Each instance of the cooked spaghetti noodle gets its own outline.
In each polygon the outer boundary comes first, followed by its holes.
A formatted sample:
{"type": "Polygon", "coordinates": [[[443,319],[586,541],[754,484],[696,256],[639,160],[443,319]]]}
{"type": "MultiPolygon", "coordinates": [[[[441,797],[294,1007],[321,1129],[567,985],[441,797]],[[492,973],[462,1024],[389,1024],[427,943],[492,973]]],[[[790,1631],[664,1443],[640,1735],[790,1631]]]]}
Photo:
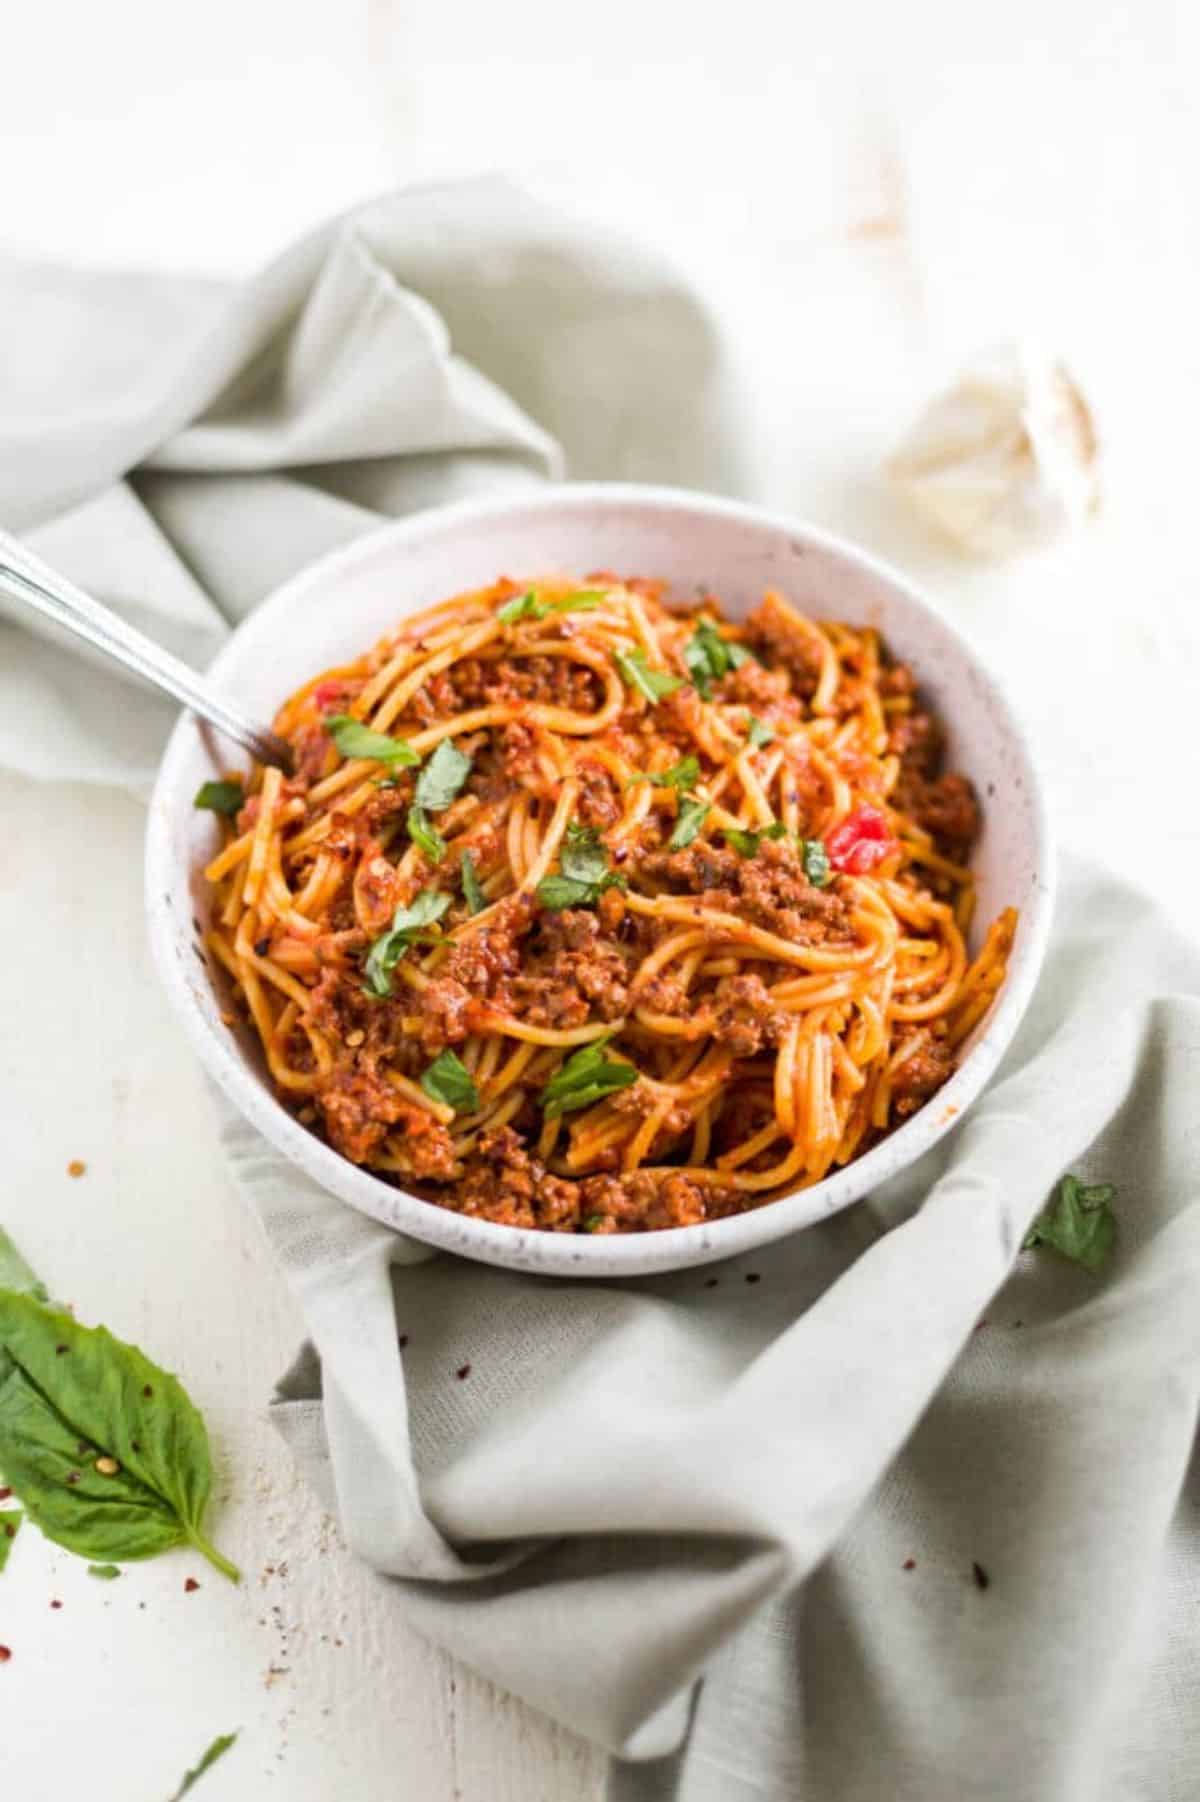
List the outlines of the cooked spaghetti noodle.
{"type": "Polygon", "coordinates": [[[713,596],[685,608],[667,606],[661,584],[597,574],[586,581],[498,582],[410,617],[370,653],[313,679],[282,706],[274,727],[294,748],[294,775],[256,768],[247,783],[213,784],[227,839],[205,872],[213,892],[208,943],[256,1032],[279,1097],[346,1157],[449,1208],[507,1224],[602,1233],[682,1225],[739,1211],[820,1180],[895,1127],[939,1089],[1003,981],[1017,916],[1003,912],[972,961],[965,945],[975,897],[967,859],[978,829],[978,807],[966,778],[941,772],[940,728],[873,629],[807,619],[772,591],[742,625],[726,624],[713,596]]]}

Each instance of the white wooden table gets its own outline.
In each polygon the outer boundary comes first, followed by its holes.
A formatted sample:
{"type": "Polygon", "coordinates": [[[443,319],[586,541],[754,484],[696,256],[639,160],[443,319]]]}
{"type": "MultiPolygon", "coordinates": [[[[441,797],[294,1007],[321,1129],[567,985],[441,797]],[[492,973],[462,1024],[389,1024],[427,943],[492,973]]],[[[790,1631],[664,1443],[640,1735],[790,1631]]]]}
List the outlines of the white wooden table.
{"type": "MultiPolygon", "coordinates": [[[[1189,803],[1200,692],[1194,443],[1200,391],[1195,12],[1157,0],[1014,0],[1002,14],[943,1],[781,8],[772,0],[658,16],[640,0],[614,0],[600,22],[549,0],[473,9],[403,7],[398,0],[211,0],[202,10],[116,0],[103,9],[25,9],[7,22],[0,250],[239,274],[321,215],[393,182],[491,166],[511,167],[553,198],[672,244],[730,327],[756,457],[756,495],[858,536],[936,588],[998,669],[1035,727],[1063,837],[1158,884],[1186,923],[1200,876],[1200,812],[1189,803]],[[1078,362],[1098,404],[1110,454],[1106,513],[1078,540],[1004,569],[974,567],[935,547],[897,514],[873,478],[880,457],[921,397],[966,349],[1026,325],[1039,329],[1078,362]]],[[[104,1586],[26,1530],[0,1583],[3,1776],[26,1801],[160,1802],[216,1733],[240,1726],[243,1737],[199,1793],[218,1802],[588,1802],[604,1781],[599,1757],[414,1638],[381,1585],[347,1557],[266,1424],[264,1402],[300,1335],[297,1313],[222,1170],[208,1093],[154,983],[141,923],[141,810],[123,795],[0,784],[0,941],[6,949],[0,1104],[7,1164],[1,1215],[57,1292],[182,1372],[213,1426],[220,1457],[219,1539],[245,1567],[239,1590],[183,1554],[145,1565],[104,1586]]]]}

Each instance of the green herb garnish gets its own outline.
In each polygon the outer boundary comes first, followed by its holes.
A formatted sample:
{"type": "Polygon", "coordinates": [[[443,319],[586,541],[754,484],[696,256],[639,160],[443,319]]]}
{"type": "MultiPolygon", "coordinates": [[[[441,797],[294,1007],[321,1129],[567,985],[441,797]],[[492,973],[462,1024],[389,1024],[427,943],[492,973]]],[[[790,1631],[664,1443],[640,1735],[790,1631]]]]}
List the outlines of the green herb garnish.
{"type": "Polygon", "coordinates": [[[638,1073],[631,1064],[606,1059],[603,1049],[614,1035],[609,1033],[582,1048],[563,1063],[542,1090],[540,1099],[544,1117],[554,1118],[587,1106],[606,1095],[624,1088],[636,1081],[638,1073]]]}
{"type": "Polygon", "coordinates": [[[170,1798],[168,1802],[180,1802],[202,1775],[210,1769],[234,1744],[238,1736],[237,1731],[217,1737],[209,1746],[196,1766],[186,1772],[179,1786],[170,1798]]]}
{"type": "Polygon", "coordinates": [[[653,669],[648,665],[644,650],[637,648],[628,652],[614,651],[614,660],[625,684],[638,691],[652,704],[684,686],[682,678],[661,670],[653,669]]]}
{"type": "Polygon", "coordinates": [[[669,850],[681,850],[691,844],[699,833],[711,809],[711,804],[696,797],[689,797],[683,801],[679,809],[676,826],[669,840],[669,850]]]}
{"type": "Polygon", "coordinates": [[[774,741],[776,734],[771,726],[755,717],[751,716],[748,723],[748,741],[754,748],[762,748],[774,741]]]}
{"type": "Polygon", "coordinates": [[[426,1070],[420,1078],[420,1086],[431,1098],[453,1108],[457,1114],[474,1112],[480,1105],[478,1092],[472,1077],[456,1054],[451,1049],[445,1049],[426,1070]]]}
{"type": "Polygon", "coordinates": [[[446,852],[446,842],[433,826],[425,809],[414,804],[407,812],[407,828],[410,839],[432,863],[440,863],[446,852]]]}
{"type": "Polygon", "coordinates": [[[24,1516],[22,1511],[17,1509],[0,1509],[0,1573],[5,1569],[12,1547],[24,1516]]]}
{"type": "Polygon", "coordinates": [[[532,590],[509,601],[497,610],[496,616],[502,623],[511,624],[525,618],[539,620],[553,614],[561,614],[574,611],[588,611],[597,609],[607,597],[602,591],[578,591],[552,602],[540,601],[532,590]]]}
{"type": "Polygon", "coordinates": [[[663,771],[635,775],[631,780],[631,784],[647,782],[656,787],[673,788],[682,792],[693,789],[700,778],[699,759],[693,754],[688,754],[674,765],[663,771]]]}
{"type": "Polygon", "coordinates": [[[364,759],[392,765],[415,766],[422,760],[407,742],[375,731],[348,714],[327,717],[323,722],[324,729],[333,739],[339,754],[346,759],[364,759]]]}
{"type": "Polygon", "coordinates": [[[560,874],[544,877],[535,891],[540,904],[553,912],[574,907],[594,905],[607,887],[626,887],[624,879],[610,872],[607,851],[597,829],[572,822],[568,827],[559,855],[560,874]]]}
{"type": "Polygon", "coordinates": [[[605,1223],[605,1216],[601,1213],[592,1213],[582,1221],[581,1228],[584,1232],[591,1233],[598,1231],[605,1223]]]}
{"type": "Polygon", "coordinates": [[[100,1564],[93,1563],[88,1565],[88,1574],[95,1579],[104,1581],[115,1580],[121,1576],[121,1572],[118,1566],[112,1563],[100,1564]]]}
{"type": "Polygon", "coordinates": [[[695,632],[684,648],[684,659],[694,685],[704,700],[711,698],[711,684],[750,660],[750,654],[741,644],[723,637],[712,621],[700,620],[695,632]]]}
{"type": "Polygon", "coordinates": [[[365,986],[368,993],[380,998],[388,997],[392,993],[391,972],[415,942],[445,913],[451,903],[451,895],[427,888],[420,891],[410,904],[397,906],[391,928],[372,943],[364,967],[365,986]]]}
{"type": "Polygon", "coordinates": [[[1107,1259],[1116,1240],[1116,1222],[1110,1206],[1117,1192],[1113,1184],[1083,1185],[1074,1175],[1064,1175],[1055,1191],[1050,1204],[1036,1219],[1023,1241],[1023,1250],[1046,1245],[1096,1275],[1107,1259]]]}
{"type": "Polygon", "coordinates": [[[777,840],[787,837],[787,830],[782,821],[775,820],[770,826],[760,830],[730,828],[722,830],[722,835],[730,846],[746,859],[751,859],[756,856],[761,843],[764,839],[777,840]]]}
{"type": "Polygon", "coordinates": [[[463,895],[471,914],[475,915],[484,910],[487,904],[470,851],[463,851],[460,863],[460,881],[463,895]]]}
{"type": "Polygon", "coordinates": [[[805,876],[814,887],[825,888],[833,878],[827,848],[821,839],[806,839],[801,841],[801,861],[805,876]]]}
{"type": "Polygon", "coordinates": [[[102,1327],[88,1328],[28,1293],[0,1289],[0,1466],[28,1516],[49,1538],[88,1560],[142,1559],[182,1544],[190,1544],[235,1582],[240,1573],[204,1536],[203,1520],[212,1482],[209,1442],[203,1420],[178,1380],[102,1327]]]}
{"type": "Polygon", "coordinates": [[[230,780],[211,780],[204,783],[197,792],[193,803],[195,808],[210,810],[228,818],[234,818],[244,804],[245,797],[242,785],[238,782],[230,780]]]}
{"type": "Polygon", "coordinates": [[[441,811],[448,807],[458,795],[472,767],[472,759],[456,747],[450,738],[445,738],[439,742],[417,780],[415,802],[417,806],[431,812],[441,811]]]}

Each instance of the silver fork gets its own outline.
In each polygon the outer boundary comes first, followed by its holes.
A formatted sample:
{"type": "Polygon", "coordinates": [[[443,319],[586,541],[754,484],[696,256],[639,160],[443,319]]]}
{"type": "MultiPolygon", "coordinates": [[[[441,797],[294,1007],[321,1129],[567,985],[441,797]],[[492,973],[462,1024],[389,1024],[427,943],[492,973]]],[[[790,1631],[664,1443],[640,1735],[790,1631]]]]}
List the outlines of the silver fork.
{"type": "Polygon", "coordinates": [[[151,684],[209,722],[227,739],[251,752],[259,762],[291,770],[291,752],[287,743],[265,727],[246,718],[217,692],[210,682],[44,562],[10,534],[0,529],[0,591],[105,655],[124,672],[151,684]]]}

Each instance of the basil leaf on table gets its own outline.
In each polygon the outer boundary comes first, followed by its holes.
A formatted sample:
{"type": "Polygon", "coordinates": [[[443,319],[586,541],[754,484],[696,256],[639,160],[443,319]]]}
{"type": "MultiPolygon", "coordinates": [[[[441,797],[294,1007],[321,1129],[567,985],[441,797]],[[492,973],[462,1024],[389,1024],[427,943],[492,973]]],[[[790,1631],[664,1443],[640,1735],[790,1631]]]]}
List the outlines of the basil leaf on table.
{"type": "Polygon", "coordinates": [[[472,915],[482,912],[487,904],[470,851],[463,851],[460,863],[460,882],[463,896],[472,915]]]}
{"type": "Polygon", "coordinates": [[[102,1327],[89,1328],[27,1294],[0,1290],[0,1467],[31,1520],[51,1539],[88,1560],[141,1559],[189,1543],[234,1582],[240,1573],[203,1535],[203,1519],[213,1480],[205,1423],[177,1379],[102,1327]],[[118,1467],[107,1476],[98,1466],[111,1461],[118,1467]]]}
{"type": "Polygon", "coordinates": [[[445,738],[439,742],[418,778],[414,797],[416,806],[430,812],[445,810],[458,795],[472,767],[472,759],[456,747],[450,738],[445,738]]]}
{"type": "Polygon", "coordinates": [[[644,650],[637,648],[628,652],[614,651],[614,661],[626,685],[637,690],[652,704],[685,686],[681,677],[649,667],[644,650]]]}
{"type": "Polygon", "coordinates": [[[1111,1253],[1116,1237],[1116,1221],[1109,1205],[1117,1193],[1113,1184],[1083,1185],[1074,1175],[1063,1177],[1046,1209],[1037,1217],[1023,1241],[1022,1250],[1046,1245],[1066,1258],[1082,1265],[1093,1274],[1098,1273],[1111,1253]]]}
{"type": "Polygon", "coordinates": [[[191,1790],[194,1785],[234,1744],[238,1736],[238,1731],[218,1736],[207,1748],[197,1765],[186,1772],[179,1786],[173,1793],[167,1802],[179,1802],[191,1790]]]}
{"type": "Polygon", "coordinates": [[[474,1080],[457,1055],[451,1049],[445,1049],[424,1072],[420,1079],[420,1086],[431,1098],[453,1108],[457,1114],[475,1112],[479,1106],[479,1096],[474,1080]]]}
{"type": "Polygon", "coordinates": [[[433,826],[425,809],[414,804],[407,812],[407,828],[410,839],[432,863],[439,863],[446,854],[446,842],[433,826]]]}
{"type": "Polygon", "coordinates": [[[194,799],[194,808],[213,811],[227,818],[235,817],[244,804],[245,797],[242,785],[237,781],[211,780],[201,785],[194,799]]]}
{"type": "Polygon", "coordinates": [[[669,850],[681,850],[691,844],[699,834],[711,809],[711,803],[693,797],[684,800],[680,806],[676,825],[669,840],[669,850]]]}
{"type": "Polygon", "coordinates": [[[345,759],[363,759],[410,767],[420,764],[420,757],[407,742],[379,733],[349,715],[335,715],[323,720],[324,730],[332,737],[339,752],[345,759]]]}
{"type": "Polygon", "coordinates": [[[0,1574],[5,1569],[11,1549],[24,1516],[23,1511],[18,1509],[0,1509],[0,1574]]]}
{"type": "Polygon", "coordinates": [[[88,1565],[88,1574],[95,1579],[105,1581],[118,1579],[121,1575],[119,1567],[112,1563],[100,1564],[93,1563],[88,1565]]]}
{"type": "Polygon", "coordinates": [[[630,1064],[607,1059],[603,1051],[612,1036],[611,1032],[583,1047],[564,1062],[541,1091],[540,1102],[545,1118],[554,1118],[589,1105],[594,1101],[630,1085],[637,1080],[638,1071],[630,1064]]]}

